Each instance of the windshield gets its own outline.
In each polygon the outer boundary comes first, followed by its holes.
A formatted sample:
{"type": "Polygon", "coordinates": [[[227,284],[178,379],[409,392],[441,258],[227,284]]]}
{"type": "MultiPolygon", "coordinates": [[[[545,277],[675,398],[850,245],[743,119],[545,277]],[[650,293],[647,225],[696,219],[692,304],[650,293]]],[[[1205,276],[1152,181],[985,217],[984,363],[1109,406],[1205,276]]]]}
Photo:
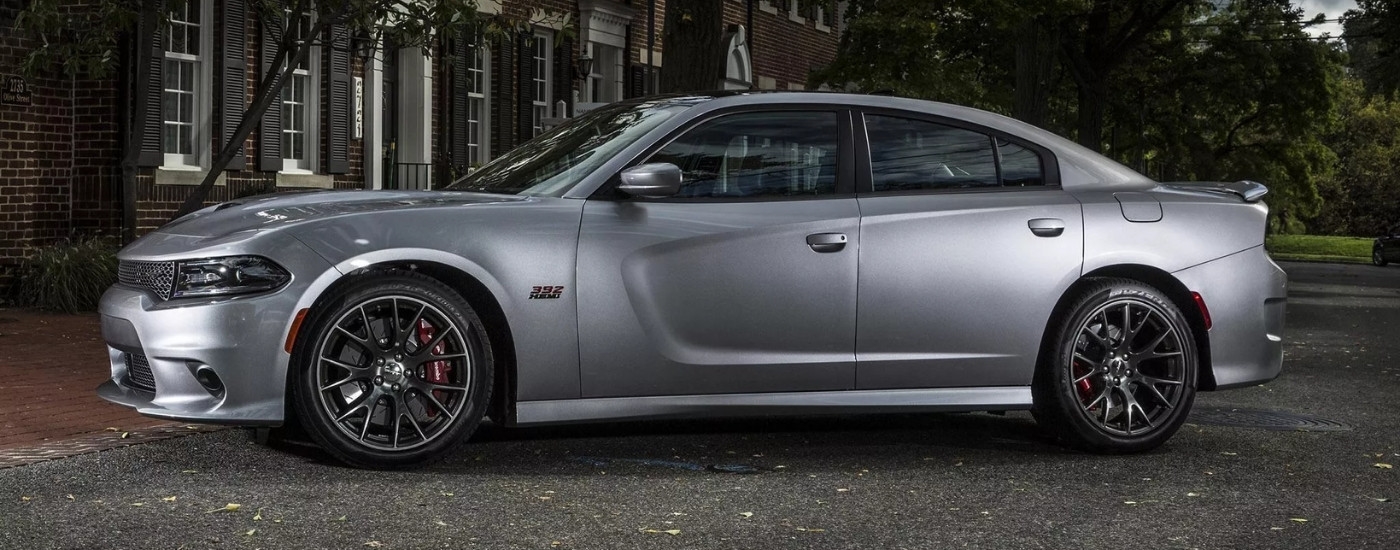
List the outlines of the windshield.
{"type": "Polygon", "coordinates": [[[474,172],[452,183],[446,190],[549,196],[560,196],[588,174],[661,123],[692,104],[673,101],[650,101],[641,103],[613,104],[593,110],[519,146],[474,172]]]}

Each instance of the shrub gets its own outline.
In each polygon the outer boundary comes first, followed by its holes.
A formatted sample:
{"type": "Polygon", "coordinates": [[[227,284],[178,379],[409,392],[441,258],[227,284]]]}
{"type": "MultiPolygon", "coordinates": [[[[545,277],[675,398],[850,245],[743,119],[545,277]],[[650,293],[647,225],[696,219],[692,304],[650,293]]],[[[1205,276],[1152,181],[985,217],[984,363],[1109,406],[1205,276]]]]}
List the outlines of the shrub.
{"type": "Polygon", "coordinates": [[[116,241],[108,237],[89,237],[73,239],[40,249],[18,267],[13,289],[13,300],[18,305],[72,313],[94,310],[105,290],[117,281],[116,241]]]}

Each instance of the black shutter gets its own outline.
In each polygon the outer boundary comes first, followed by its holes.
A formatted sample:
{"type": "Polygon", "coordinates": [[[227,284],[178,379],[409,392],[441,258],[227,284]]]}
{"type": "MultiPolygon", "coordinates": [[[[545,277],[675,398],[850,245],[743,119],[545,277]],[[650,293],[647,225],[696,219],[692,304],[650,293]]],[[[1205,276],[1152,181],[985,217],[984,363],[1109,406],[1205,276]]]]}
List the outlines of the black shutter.
{"type": "Polygon", "coordinates": [[[574,112],[573,105],[573,64],[574,42],[572,38],[566,38],[561,41],[555,52],[554,72],[552,85],[553,89],[553,95],[552,104],[557,105],[561,100],[567,105],[566,112],[560,113],[555,113],[555,116],[563,118],[574,112]]]}
{"type": "Polygon", "coordinates": [[[468,144],[470,140],[469,103],[470,80],[471,76],[469,68],[475,45],[470,42],[474,37],[474,32],[464,29],[460,35],[454,38],[450,51],[451,67],[450,102],[450,148],[451,164],[462,174],[470,164],[468,144]]]}
{"type": "Polygon", "coordinates": [[[634,63],[628,66],[628,72],[626,80],[626,98],[632,98],[642,97],[646,95],[646,67],[639,63],[634,63]]]}
{"type": "Polygon", "coordinates": [[[532,33],[526,32],[519,35],[517,43],[518,57],[517,71],[518,87],[517,104],[517,122],[518,142],[525,142],[534,136],[533,106],[534,94],[534,62],[535,38],[532,33]]]}
{"type": "Polygon", "coordinates": [[[491,143],[493,157],[499,156],[514,147],[513,135],[514,77],[514,41],[508,38],[500,38],[492,45],[495,56],[491,111],[494,130],[491,143]]]}
{"type": "MultiPolygon", "coordinates": [[[[265,110],[260,123],[258,149],[259,169],[263,171],[280,171],[283,166],[281,139],[282,135],[281,106],[280,101],[274,99],[273,103],[265,110]]],[[[261,34],[261,71],[264,77],[275,79],[280,75],[281,67],[272,73],[272,64],[276,57],[281,40],[281,30],[277,26],[263,23],[261,34]]]]}
{"type": "MultiPolygon", "coordinates": [[[[224,147],[231,139],[241,121],[246,108],[247,69],[246,0],[225,0],[223,4],[222,21],[223,29],[222,40],[222,64],[218,96],[221,100],[219,149],[224,147]]],[[[238,152],[228,164],[227,169],[242,169],[246,167],[246,159],[241,145],[238,152]]]]}
{"type": "Polygon", "coordinates": [[[149,65],[149,75],[145,82],[141,83],[142,91],[141,97],[146,111],[144,124],[140,132],[139,152],[137,162],[138,166],[161,166],[164,160],[162,144],[163,116],[163,65],[165,49],[164,40],[166,26],[163,22],[165,13],[164,2],[156,2],[150,11],[143,13],[142,26],[153,34],[149,65]]]}
{"type": "Polygon", "coordinates": [[[349,31],[345,25],[332,25],[329,30],[329,67],[326,75],[328,108],[326,112],[326,161],[325,167],[327,174],[343,174],[349,172],[349,143],[351,139],[351,92],[352,84],[349,31]]]}

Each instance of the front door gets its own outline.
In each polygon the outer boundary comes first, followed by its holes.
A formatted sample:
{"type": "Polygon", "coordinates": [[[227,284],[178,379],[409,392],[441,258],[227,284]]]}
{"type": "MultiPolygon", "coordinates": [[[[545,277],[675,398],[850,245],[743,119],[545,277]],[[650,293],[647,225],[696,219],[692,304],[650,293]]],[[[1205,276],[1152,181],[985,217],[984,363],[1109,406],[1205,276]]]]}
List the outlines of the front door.
{"type": "Polygon", "coordinates": [[[1083,254],[1081,205],[1058,186],[1050,153],[1025,143],[948,122],[869,114],[863,118],[868,142],[870,181],[859,198],[862,215],[857,352],[859,389],[1029,385],[1045,325],[1062,292],[1080,275],[1083,254]]]}
{"type": "Polygon", "coordinates": [[[829,390],[850,389],[854,383],[856,272],[860,243],[858,206],[853,196],[849,153],[849,117],[843,110],[808,110],[734,113],[697,124],[644,161],[671,163],[682,168],[685,183],[677,197],[650,200],[617,196],[589,200],[584,209],[579,247],[578,286],[582,397],[595,397],[829,390]]]}

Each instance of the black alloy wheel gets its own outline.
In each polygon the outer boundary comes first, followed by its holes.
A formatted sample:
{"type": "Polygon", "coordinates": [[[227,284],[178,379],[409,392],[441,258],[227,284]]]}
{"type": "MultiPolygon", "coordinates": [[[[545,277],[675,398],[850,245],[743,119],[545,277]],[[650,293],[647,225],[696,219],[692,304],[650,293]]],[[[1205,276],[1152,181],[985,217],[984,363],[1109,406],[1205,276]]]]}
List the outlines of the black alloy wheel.
{"type": "Polygon", "coordinates": [[[481,421],[492,386],[493,367],[490,343],[481,321],[469,304],[450,288],[431,278],[408,272],[385,272],[360,276],[335,291],[323,305],[314,309],[293,353],[300,371],[293,389],[299,419],[316,442],[335,457],[354,466],[379,469],[420,466],[442,458],[467,439],[481,421]]]}
{"type": "Polygon", "coordinates": [[[1147,451],[1158,446],[1171,437],[1183,423],[1194,400],[1198,364],[1191,327],[1181,312],[1161,291],[1139,282],[1125,279],[1106,279],[1089,284],[1079,293],[1056,324],[1042,356],[1033,387],[1035,415],[1068,445],[1095,452],[1118,453],[1147,451]]]}

